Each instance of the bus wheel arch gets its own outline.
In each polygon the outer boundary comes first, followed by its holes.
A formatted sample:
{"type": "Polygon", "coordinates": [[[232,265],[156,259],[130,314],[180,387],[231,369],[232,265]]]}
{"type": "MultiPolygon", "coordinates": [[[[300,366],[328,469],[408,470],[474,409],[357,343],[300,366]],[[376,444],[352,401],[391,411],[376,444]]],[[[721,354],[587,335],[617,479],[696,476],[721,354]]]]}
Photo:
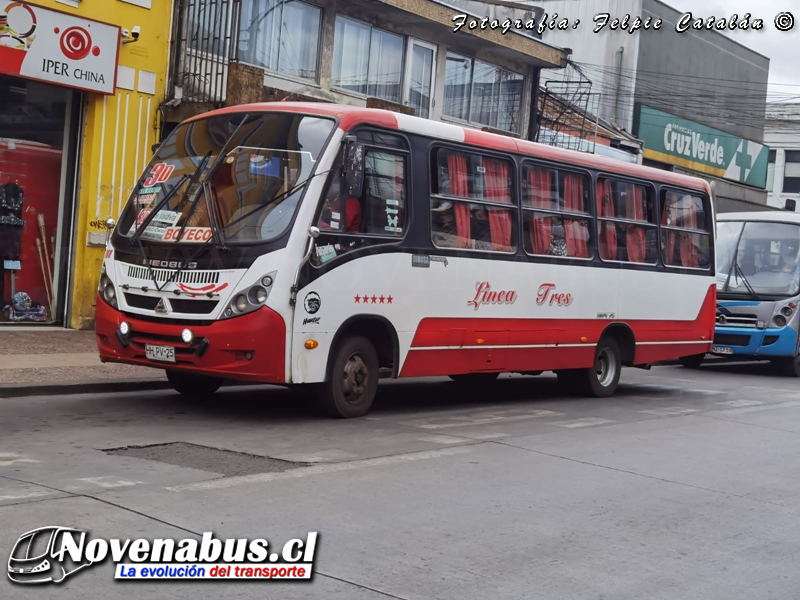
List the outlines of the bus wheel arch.
{"type": "Polygon", "coordinates": [[[600,337],[601,342],[605,337],[611,337],[617,344],[623,366],[635,366],[636,344],[635,337],[630,327],[624,323],[612,323],[605,329],[600,337]]]}
{"type": "Polygon", "coordinates": [[[337,350],[346,338],[354,336],[361,336],[367,339],[374,347],[378,355],[379,369],[391,368],[391,378],[397,378],[399,371],[399,340],[396,330],[389,320],[382,316],[376,315],[354,315],[342,323],[333,338],[326,366],[325,381],[330,379],[331,373],[337,350]]]}

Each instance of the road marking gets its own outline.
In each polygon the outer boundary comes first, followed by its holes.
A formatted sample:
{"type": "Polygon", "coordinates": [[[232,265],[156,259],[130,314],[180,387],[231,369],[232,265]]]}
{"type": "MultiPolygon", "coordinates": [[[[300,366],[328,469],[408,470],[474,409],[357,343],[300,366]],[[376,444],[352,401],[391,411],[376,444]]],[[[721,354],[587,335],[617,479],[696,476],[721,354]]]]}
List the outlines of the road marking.
{"type": "Polygon", "coordinates": [[[40,491],[38,492],[32,492],[22,493],[7,495],[0,495],[0,501],[13,500],[18,500],[30,498],[41,497],[51,495],[58,492],[52,491],[40,491]]]}
{"type": "Polygon", "coordinates": [[[464,427],[490,424],[507,423],[546,417],[560,417],[565,415],[565,413],[547,410],[535,410],[522,414],[484,413],[480,415],[468,416],[451,416],[445,420],[452,422],[410,421],[405,421],[401,423],[403,425],[417,427],[424,429],[434,430],[458,427],[464,427]]]}
{"type": "Polygon", "coordinates": [[[320,464],[288,471],[217,479],[204,482],[164,488],[169,491],[178,492],[189,492],[228,488],[242,485],[264,483],[280,480],[287,480],[346,471],[363,468],[374,467],[382,467],[467,453],[472,451],[469,446],[463,446],[446,449],[405,454],[340,463],[320,464]]]}
{"type": "Polygon", "coordinates": [[[318,463],[323,462],[357,460],[358,455],[339,449],[329,449],[310,454],[279,454],[274,457],[279,459],[296,462],[318,463]]]}
{"type": "Polygon", "coordinates": [[[499,439],[503,438],[510,437],[510,434],[502,433],[480,433],[476,434],[469,434],[469,439],[480,440],[488,440],[499,439]]]}
{"type": "Polygon", "coordinates": [[[427,442],[445,445],[463,443],[470,440],[462,438],[452,436],[442,435],[434,435],[430,436],[418,438],[419,441],[427,442]]]}
{"type": "Polygon", "coordinates": [[[763,405],[764,403],[759,401],[742,399],[743,400],[737,400],[721,402],[715,403],[718,405],[723,405],[731,407],[739,407],[752,406],[763,405]]]}
{"type": "Polygon", "coordinates": [[[745,414],[769,410],[792,408],[800,406],[800,401],[791,401],[782,403],[759,406],[746,407],[720,411],[719,414],[730,415],[734,415],[745,414]]]}
{"type": "Polygon", "coordinates": [[[572,421],[559,422],[553,423],[559,427],[572,428],[590,427],[607,424],[616,423],[616,421],[607,419],[597,418],[585,418],[572,421]]]}
{"type": "Polygon", "coordinates": [[[38,463],[41,461],[26,458],[18,453],[0,453],[0,466],[9,466],[20,463],[38,463]]]}
{"type": "Polygon", "coordinates": [[[681,407],[670,407],[666,408],[647,410],[639,411],[640,413],[649,414],[660,416],[670,416],[693,413],[698,411],[694,409],[688,409],[681,407]]]}
{"type": "Polygon", "coordinates": [[[79,478],[78,480],[96,485],[105,488],[109,489],[134,486],[136,485],[146,483],[141,481],[128,481],[113,479],[113,476],[101,476],[103,477],[79,478]]]}

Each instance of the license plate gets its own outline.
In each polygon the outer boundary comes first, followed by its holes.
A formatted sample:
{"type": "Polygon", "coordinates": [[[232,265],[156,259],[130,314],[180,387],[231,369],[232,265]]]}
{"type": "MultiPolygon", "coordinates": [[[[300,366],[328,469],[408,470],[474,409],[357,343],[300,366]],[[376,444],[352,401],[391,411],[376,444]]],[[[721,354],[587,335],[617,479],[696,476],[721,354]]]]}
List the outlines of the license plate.
{"type": "Polygon", "coordinates": [[[147,359],[158,361],[175,363],[175,348],[173,347],[145,345],[145,351],[147,359]]]}
{"type": "Polygon", "coordinates": [[[713,346],[711,351],[713,355],[714,354],[729,355],[733,354],[733,349],[727,347],[713,346]]]}

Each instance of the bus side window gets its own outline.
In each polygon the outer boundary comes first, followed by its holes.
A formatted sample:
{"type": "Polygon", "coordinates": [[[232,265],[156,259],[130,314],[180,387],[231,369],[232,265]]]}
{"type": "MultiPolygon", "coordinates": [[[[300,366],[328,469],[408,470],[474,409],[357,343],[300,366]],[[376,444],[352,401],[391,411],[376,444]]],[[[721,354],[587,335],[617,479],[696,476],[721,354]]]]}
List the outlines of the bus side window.
{"type": "Polygon", "coordinates": [[[661,193],[662,214],[661,218],[662,238],[662,255],[665,266],[706,269],[710,267],[710,228],[706,208],[707,199],[689,193],[665,190],[661,193]]]}

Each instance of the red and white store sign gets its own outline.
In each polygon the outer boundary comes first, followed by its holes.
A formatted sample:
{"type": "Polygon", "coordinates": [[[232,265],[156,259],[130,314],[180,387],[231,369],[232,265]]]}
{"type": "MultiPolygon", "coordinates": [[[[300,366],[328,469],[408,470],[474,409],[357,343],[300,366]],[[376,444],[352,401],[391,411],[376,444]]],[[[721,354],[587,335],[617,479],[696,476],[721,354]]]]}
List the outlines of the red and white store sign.
{"type": "Polygon", "coordinates": [[[103,94],[115,94],[117,69],[121,32],[119,27],[110,25],[33,5],[28,3],[0,0],[0,73],[31,79],[103,94]]]}

